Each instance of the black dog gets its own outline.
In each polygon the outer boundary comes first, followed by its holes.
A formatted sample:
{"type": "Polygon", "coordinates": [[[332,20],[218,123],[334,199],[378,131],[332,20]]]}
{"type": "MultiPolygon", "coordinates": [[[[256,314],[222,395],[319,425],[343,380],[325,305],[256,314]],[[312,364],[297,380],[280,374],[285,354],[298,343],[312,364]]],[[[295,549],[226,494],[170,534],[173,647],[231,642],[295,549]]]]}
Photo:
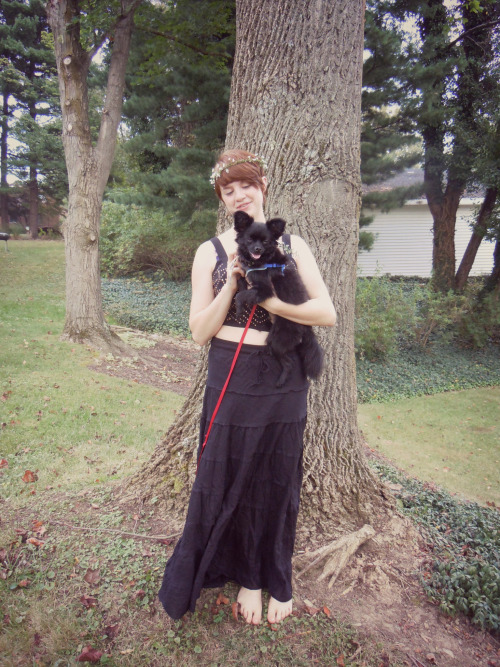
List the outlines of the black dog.
{"type": "MultiPolygon", "coordinates": [[[[246,278],[239,279],[239,290],[235,298],[237,314],[241,315],[245,304],[253,306],[276,294],[278,298],[285,302],[298,305],[309,299],[306,289],[291,258],[280,251],[278,247],[278,240],[283,233],[286,222],[279,218],[274,218],[264,223],[255,222],[252,217],[242,211],[237,211],[234,216],[239,263],[246,273],[246,278]]],[[[320,375],[323,363],[323,351],[318,342],[311,326],[299,324],[276,315],[266,342],[283,368],[277,383],[278,388],[288,379],[293,361],[290,354],[297,347],[306,376],[316,378],[320,375]]]]}

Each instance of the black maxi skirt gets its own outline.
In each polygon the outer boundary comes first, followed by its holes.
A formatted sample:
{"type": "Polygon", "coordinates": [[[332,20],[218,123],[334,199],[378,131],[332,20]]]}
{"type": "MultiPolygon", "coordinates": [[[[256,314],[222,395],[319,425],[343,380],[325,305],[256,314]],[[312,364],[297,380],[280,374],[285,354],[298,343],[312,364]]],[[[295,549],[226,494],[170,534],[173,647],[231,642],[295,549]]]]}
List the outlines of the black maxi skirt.
{"type": "MultiPolygon", "coordinates": [[[[284,387],[276,388],[276,382],[281,369],[267,347],[244,344],[210,433],[192,490],[183,534],[166,566],[159,597],[166,612],[174,619],[180,619],[188,610],[193,611],[202,588],[221,587],[230,580],[249,589],[265,588],[277,601],[286,602],[292,598],[291,567],[302,478],[302,456],[308,384],[297,354],[291,376],[284,387]]],[[[200,449],[222,388],[226,380],[237,344],[213,338],[209,352],[208,373],[200,427],[200,449]]]]}

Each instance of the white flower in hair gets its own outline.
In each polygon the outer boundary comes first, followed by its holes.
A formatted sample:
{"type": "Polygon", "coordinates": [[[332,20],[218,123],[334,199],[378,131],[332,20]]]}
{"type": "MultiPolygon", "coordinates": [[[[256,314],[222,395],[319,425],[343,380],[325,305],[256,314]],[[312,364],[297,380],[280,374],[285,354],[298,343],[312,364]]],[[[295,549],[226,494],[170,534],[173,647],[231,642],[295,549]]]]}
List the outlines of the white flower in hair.
{"type": "Polygon", "coordinates": [[[263,157],[256,155],[253,155],[237,160],[231,157],[228,158],[226,162],[217,163],[213,169],[210,178],[211,184],[215,187],[216,182],[223,172],[229,173],[229,169],[234,166],[239,164],[250,163],[258,164],[265,172],[267,169],[267,163],[263,157]]]}

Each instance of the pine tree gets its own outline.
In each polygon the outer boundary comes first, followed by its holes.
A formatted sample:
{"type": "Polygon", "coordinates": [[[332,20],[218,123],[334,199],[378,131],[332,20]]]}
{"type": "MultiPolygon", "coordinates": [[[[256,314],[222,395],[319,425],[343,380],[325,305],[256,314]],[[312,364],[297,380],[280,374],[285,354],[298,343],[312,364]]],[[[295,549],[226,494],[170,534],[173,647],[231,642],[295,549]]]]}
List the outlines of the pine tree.
{"type": "Polygon", "coordinates": [[[124,146],[131,172],[107,194],[116,201],[131,201],[143,205],[158,207],[174,213],[180,223],[200,229],[200,237],[212,233],[215,227],[217,204],[207,179],[216,153],[223,146],[226,128],[230,81],[230,67],[234,50],[234,0],[219,0],[209,3],[182,0],[166,10],[162,5],[151,6],[142,15],[132,42],[124,111],[128,132],[124,146]]]}
{"type": "Polygon", "coordinates": [[[2,140],[2,190],[4,195],[2,209],[6,198],[6,173],[16,174],[26,185],[28,193],[28,217],[31,236],[35,238],[37,234],[38,208],[40,197],[53,201],[58,206],[65,196],[65,171],[62,155],[57,84],[53,46],[49,33],[44,4],[41,0],[24,0],[10,1],[0,0],[1,17],[0,32],[2,39],[2,52],[6,66],[3,73],[2,82],[4,105],[2,140]],[[8,135],[21,143],[8,153],[8,135]],[[40,174],[43,178],[41,188],[39,178],[40,174]]]}
{"type": "Polygon", "coordinates": [[[453,5],[443,0],[396,0],[392,3],[385,3],[386,15],[399,22],[413,20],[418,32],[418,38],[409,34],[405,51],[408,62],[408,94],[402,102],[406,114],[414,120],[417,131],[422,135],[424,150],[424,190],[433,220],[433,283],[436,288],[445,291],[454,287],[455,275],[455,249],[454,240],[457,209],[466,186],[474,180],[477,147],[488,138],[479,121],[487,111],[493,90],[500,84],[491,75],[492,64],[498,53],[496,28],[499,24],[500,6],[493,0],[484,0],[480,3],[467,0],[457,0],[453,5]]]}
{"type": "MultiPolygon", "coordinates": [[[[378,0],[369,0],[366,6],[364,40],[365,57],[363,69],[361,149],[361,178],[364,186],[372,186],[385,181],[421,161],[421,142],[415,130],[415,122],[406,115],[400,101],[405,94],[407,71],[407,60],[403,51],[403,35],[388,21],[385,3],[378,0]]],[[[421,185],[380,190],[367,188],[363,195],[360,219],[360,250],[370,250],[374,236],[364,229],[374,219],[370,212],[376,209],[386,212],[403,204],[405,200],[420,193],[421,185]]]]}

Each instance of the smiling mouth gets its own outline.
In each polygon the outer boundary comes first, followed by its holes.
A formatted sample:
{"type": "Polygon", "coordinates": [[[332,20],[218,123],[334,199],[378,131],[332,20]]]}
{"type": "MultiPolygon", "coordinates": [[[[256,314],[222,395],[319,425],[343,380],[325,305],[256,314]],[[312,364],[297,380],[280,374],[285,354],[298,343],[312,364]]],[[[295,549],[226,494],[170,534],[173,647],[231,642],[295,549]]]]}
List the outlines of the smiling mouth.
{"type": "Polygon", "coordinates": [[[261,258],[262,253],[252,253],[250,252],[252,259],[257,260],[261,258]]]}

